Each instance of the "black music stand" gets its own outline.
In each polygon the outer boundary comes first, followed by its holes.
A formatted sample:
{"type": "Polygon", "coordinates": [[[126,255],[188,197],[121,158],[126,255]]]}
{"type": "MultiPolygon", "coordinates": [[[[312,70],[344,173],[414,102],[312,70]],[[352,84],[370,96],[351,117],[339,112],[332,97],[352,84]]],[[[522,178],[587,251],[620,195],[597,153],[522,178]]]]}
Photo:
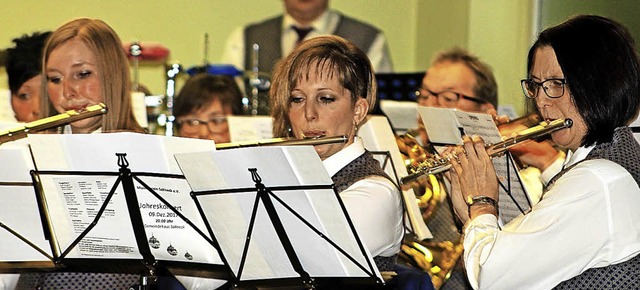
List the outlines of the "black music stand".
{"type": "MultiPolygon", "coordinates": [[[[377,271],[375,264],[358,236],[342,202],[332,183],[283,185],[269,185],[262,175],[272,176],[274,170],[287,164],[273,164],[256,162],[257,167],[246,167],[245,173],[249,172],[253,187],[244,182],[236,186],[227,182],[226,189],[204,189],[191,183],[203,178],[219,179],[213,174],[220,168],[231,171],[250,163],[257,156],[273,156],[275,151],[286,147],[257,147],[225,150],[217,154],[231,153],[241,157],[241,150],[255,150],[242,160],[230,159],[242,164],[235,167],[201,168],[206,164],[190,164],[190,160],[202,160],[207,155],[175,156],[194,190],[192,194],[212,237],[217,237],[222,254],[232,271],[231,280],[232,287],[253,289],[263,287],[271,288],[338,289],[346,287],[350,289],[379,287],[384,284],[377,271]],[[349,237],[337,237],[321,221],[324,213],[322,208],[337,204],[339,212],[332,212],[333,218],[345,222],[348,228],[341,230],[349,237]],[[331,259],[339,260],[348,271],[337,275],[338,269],[329,269],[331,259]],[[319,197],[323,201],[306,208],[306,202],[319,197]],[[233,220],[238,226],[232,226],[226,221],[233,220]],[[313,260],[322,256],[325,260],[313,260]],[[321,244],[326,247],[313,247],[321,244]]],[[[285,150],[309,150],[317,157],[313,149],[305,147],[289,147],[285,150]]],[[[281,168],[279,174],[288,174],[288,169],[281,168]]],[[[288,156],[301,156],[299,151],[288,156]]]]}
{"type": "MultiPolygon", "coordinates": [[[[389,151],[369,151],[379,162],[383,170],[389,167],[392,169],[393,174],[389,174],[393,180],[395,185],[398,186],[398,190],[401,191],[398,185],[400,184],[400,179],[395,167],[393,165],[393,160],[389,151]]],[[[407,216],[408,210],[406,200],[402,197],[401,200],[403,211],[403,223],[405,231],[414,237],[418,236],[414,228],[414,226],[411,222],[407,222],[407,216]]]]}
{"type": "MultiPolygon", "coordinates": [[[[131,172],[125,153],[116,153],[119,172],[60,171],[35,170],[31,172],[37,193],[41,201],[41,212],[49,228],[50,243],[55,255],[52,260],[58,268],[62,268],[66,271],[87,271],[141,274],[139,289],[155,289],[156,274],[167,272],[194,271],[208,278],[228,279],[229,270],[225,263],[221,265],[193,262],[165,260],[157,259],[152,250],[158,242],[153,235],[149,236],[140,210],[141,206],[136,188],[143,188],[153,195],[159,202],[161,207],[166,207],[189,226],[216,251],[220,254],[216,241],[210,238],[180,211],[148,185],[141,177],[148,177],[180,180],[185,178],[180,175],[153,173],[139,173],[131,172]],[[66,248],[59,246],[55,238],[55,227],[47,214],[45,195],[43,191],[43,176],[52,176],[67,177],[71,176],[116,177],[93,220],[66,248]],[[81,242],[98,224],[105,215],[118,188],[122,188],[131,225],[140,259],[122,258],[72,258],[68,257],[73,250],[82,247],[81,242]]],[[[167,251],[171,251],[172,245],[168,246],[167,251]]],[[[184,255],[188,259],[189,252],[184,255]]]]}
{"type": "Polygon", "coordinates": [[[38,205],[39,201],[33,190],[33,184],[28,172],[33,169],[33,163],[28,153],[28,148],[26,147],[6,148],[0,149],[0,163],[5,165],[0,173],[0,200],[4,201],[0,208],[0,240],[4,241],[0,251],[0,273],[15,273],[23,271],[33,271],[54,268],[53,255],[46,237],[38,205]]]}

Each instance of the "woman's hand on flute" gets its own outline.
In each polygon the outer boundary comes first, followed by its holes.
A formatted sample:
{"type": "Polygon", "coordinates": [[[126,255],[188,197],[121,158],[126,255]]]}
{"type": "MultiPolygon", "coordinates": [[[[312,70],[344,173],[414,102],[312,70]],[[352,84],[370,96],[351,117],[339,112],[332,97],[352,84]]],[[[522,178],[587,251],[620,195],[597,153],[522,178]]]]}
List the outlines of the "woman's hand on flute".
{"type": "Polygon", "coordinates": [[[457,158],[451,162],[452,166],[451,174],[452,192],[452,200],[457,216],[464,222],[477,216],[483,214],[493,214],[497,216],[497,203],[495,206],[489,203],[483,202],[477,202],[470,206],[466,203],[470,198],[483,196],[498,201],[498,187],[497,176],[492,161],[486,151],[484,142],[481,137],[475,136],[471,137],[465,136],[463,139],[464,143],[463,147],[456,150],[457,158]]]}

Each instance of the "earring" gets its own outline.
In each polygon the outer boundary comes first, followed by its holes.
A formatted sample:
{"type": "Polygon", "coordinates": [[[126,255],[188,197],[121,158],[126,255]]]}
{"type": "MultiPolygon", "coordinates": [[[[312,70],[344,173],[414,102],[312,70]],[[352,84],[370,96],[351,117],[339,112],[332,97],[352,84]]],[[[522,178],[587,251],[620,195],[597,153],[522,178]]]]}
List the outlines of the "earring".
{"type": "Polygon", "coordinates": [[[359,127],[358,129],[358,124],[354,119],[353,125],[354,125],[353,129],[354,127],[353,131],[354,129],[354,137],[357,136],[358,131],[359,127]]]}

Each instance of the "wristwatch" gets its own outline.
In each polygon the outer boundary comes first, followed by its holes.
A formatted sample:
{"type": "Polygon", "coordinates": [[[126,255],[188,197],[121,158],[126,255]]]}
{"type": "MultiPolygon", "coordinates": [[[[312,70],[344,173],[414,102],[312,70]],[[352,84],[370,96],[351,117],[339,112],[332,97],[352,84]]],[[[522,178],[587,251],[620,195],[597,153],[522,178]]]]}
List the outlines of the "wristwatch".
{"type": "Polygon", "coordinates": [[[491,205],[496,209],[497,212],[498,208],[498,204],[496,200],[488,196],[481,195],[477,196],[468,195],[465,201],[468,206],[468,212],[470,217],[470,211],[471,207],[475,204],[483,203],[491,205]]]}

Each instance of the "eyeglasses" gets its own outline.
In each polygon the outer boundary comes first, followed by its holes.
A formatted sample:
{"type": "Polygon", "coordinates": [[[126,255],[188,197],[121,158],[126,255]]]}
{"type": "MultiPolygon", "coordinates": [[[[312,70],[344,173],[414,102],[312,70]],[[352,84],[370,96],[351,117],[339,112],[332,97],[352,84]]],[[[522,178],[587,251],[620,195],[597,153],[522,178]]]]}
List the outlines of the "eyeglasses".
{"type": "Polygon", "coordinates": [[[558,98],[564,95],[564,92],[566,83],[566,79],[562,78],[551,78],[553,79],[548,79],[541,82],[537,82],[530,79],[525,79],[521,80],[522,89],[524,93],[527,98],[535,99],[537,96],[537,92],[541,86],[546,95],[550,98],[558,98]]]}
{"type": "Polygon", "coordinates": [[[472,97],[448,90],[436,93],[422,86],[415,92],[417,99],[426,99],[432,96],[436,97],[437,101],[440,106],[448,108],[452,108],[456,106],[460,99],[465,99],[474,102],[478,104],[483,104],[487,103],[487,102],[478,98],[472,97]]]}
{"type": "Polygon", "coordinates": [[[193,134],[199,132],[202,125],[205,125],[211,133],[220,133],[225,130],[227,130],[227,116],[216,116],[210,118],[207,120],[203,120],[192,118],[178,119],[176,122],[180,130],[184,133],[189,134],[193,134]]]}

